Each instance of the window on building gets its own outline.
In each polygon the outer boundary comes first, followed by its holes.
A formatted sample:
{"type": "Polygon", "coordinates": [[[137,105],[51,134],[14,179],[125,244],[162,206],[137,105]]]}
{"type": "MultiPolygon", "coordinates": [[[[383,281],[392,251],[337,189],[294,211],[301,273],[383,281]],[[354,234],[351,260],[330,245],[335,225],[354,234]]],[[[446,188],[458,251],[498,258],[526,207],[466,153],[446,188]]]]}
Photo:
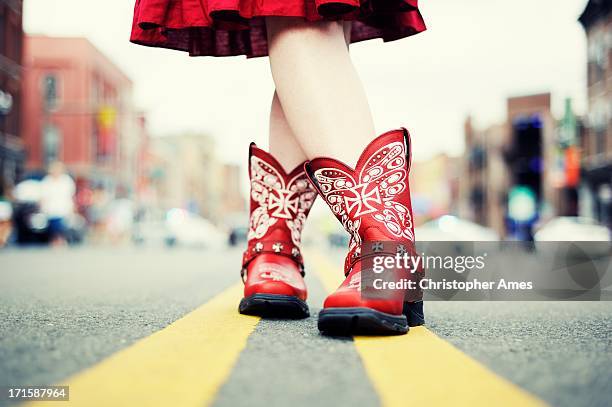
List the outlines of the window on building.
{"type": "Polygon", "coordinates": [[[476,145],[471,150],[469,159],[470,169],[474,171],[481,170],[486,166],[487,157],[485,147],[481,145],[476,145]]]}
{"type": "Polygon", "coordinates": [[[595,131],[595,153],[598,154],[604,154],[606,150],[606,136],[607,138],[606,129],[604,128],[596,128],[595,131]]]}
{"type": "Polygon", "coordinates": [[[594,155],[605,154],[607,146],[607,133],[608,125],[610,121],[609,117],[610,113],[608,110],[609,105],[606,100],[600,98],[593,101],[589,114],[589,122],[591,129],[591,133],[593,136],[591,153],[594,155]]]}
{"type": "Polygon", "coordinates": [[[90,102],[91,106],[96,106],[101,103],[100,102],[101,94],[102,93],[101,88],[101,83],[97,75],[94,75],[91,82],[91,89],[90,102]]]}
{"type": "Polygon", "coordinates": [[[598,32],[593,34],[589,42],[588,53],[588,82],[589,86],[597,83],[603,80],[608,61],[608,49],[607,38],[604,32],[598,32]]]}
{"type": "Polygon", "coordinates": [[[56,109],[59,104],[60,95],[59,94],[59,82],[58,77],[56,73],[47,73],[43,78],[43,102],[46,110],[52,110],[56,109]]]}

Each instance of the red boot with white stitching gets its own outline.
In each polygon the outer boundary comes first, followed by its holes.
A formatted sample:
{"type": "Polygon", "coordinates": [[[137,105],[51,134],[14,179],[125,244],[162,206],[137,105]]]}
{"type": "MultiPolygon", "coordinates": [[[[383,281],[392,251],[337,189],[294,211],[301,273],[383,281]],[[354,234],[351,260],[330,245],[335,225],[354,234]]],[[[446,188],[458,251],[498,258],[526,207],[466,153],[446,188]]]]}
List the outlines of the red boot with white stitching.
{"type": "MultiPolygon", "coordinates": [[[[392,257],[415,254],[413,220],[408,177],[410,168],[410,135],[404,128],[383,134],[371,142],[362,153],[354,169],[334,158],[320,157],[306,163],[305,168],[309,178],[334,214],[351,236],[348,254],[345,261],[345,279],[338,289],[325,300],[324,308],[319,314],[318,327],[323,333],[342,334],[405,334],[411,326],[424,324],[422,301],[422,293],[418,290],[389,290],[372,295],[365,294],[369,288],[372,293],[372,265],[374,256],[392,257]],[[367,274],[371,280],[364,279],[367,274]]],[[[408,272],[392,269],[393,279],[400,280],[415,275],[408,272]]],[[[423,270],[417,270],[416,275],[420,276],[423,270]]]]}
{"type": "Polygon", "coordinates": [[[252,142],[249,152],[249,171],[251,187],[250,196],[250,216],[247,249],[244,254],[241,275],[245,283],[244,296],[239,305],[240,313],[253,315],[295,318],[309,317],[309,311],[306,303],[307,291],[303,278],[304,272],[303,258],[300,249],[301,234],[305,221],[317,194],[308,179],[301,164],[288,173],[272,155],[258,148],[252,142]]]}

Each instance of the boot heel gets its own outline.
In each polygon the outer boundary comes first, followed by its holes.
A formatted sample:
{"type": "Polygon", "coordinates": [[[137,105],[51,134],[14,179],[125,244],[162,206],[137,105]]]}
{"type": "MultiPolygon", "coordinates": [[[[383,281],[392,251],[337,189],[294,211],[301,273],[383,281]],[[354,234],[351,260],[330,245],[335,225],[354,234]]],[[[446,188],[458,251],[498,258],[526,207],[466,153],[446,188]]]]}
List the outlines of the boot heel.
{"type": "Polygon", "coordinates": [[[411,327],[423,325],[425,324],[423,301],[409,302],[405,302],[403,306],[403,313],[406,317],[408,321],[408,325],[411,327]]]}

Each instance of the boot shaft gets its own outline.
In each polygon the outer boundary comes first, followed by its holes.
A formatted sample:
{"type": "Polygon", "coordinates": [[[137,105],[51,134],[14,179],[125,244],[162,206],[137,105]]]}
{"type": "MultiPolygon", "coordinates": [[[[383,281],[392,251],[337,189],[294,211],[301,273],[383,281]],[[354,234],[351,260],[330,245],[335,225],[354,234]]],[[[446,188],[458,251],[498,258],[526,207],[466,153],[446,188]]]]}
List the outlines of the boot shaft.
{"type": "Polygon", "coordinates": [[[252,143],[249,152],[250,202],[250,214],[248,238],[249,242],[267,240],[291,241],[295,246],[299,246],[301,239],[301,235],[305,221],[317,195],[303,169],[303,163],[287,173],[280,164],[273,156],[252,143]]]}
{"type": "Polygon", "coordinates": [[[414,244],[414,229],[409,184],[409,174],[411,161],[410,140],[409,133],[403,129],[388,132],[376,138],[364,150],[354,168],[332,158],[316,158],[305,164],[310,179],[334,214],[351,236],[349,248],[353,250],[365,241],[396,241],[414,244]]]}

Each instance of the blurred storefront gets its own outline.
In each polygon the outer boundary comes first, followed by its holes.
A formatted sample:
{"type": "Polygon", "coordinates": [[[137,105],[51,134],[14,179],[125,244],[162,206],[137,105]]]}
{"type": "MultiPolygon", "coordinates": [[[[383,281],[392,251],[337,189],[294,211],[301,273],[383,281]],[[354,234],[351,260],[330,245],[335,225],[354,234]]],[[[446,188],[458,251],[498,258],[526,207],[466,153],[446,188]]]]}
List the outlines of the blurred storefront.
{"type": "Polygon", "coordinates": [[[86,206],[92,189],[103,189],[113,194],[118,191],[123,195],[131,195],[138,183],[139,160],[142,156],[141,146],[146,142],[146,133],[142,116],[135,112],[132,105],[132,82],[117,66],[85,38],[61,38],[42,36],[26,36],[24,54],[24,84],[23,133],[28,152],[27,169],[42,172],[50,162],[57,160],[64,161],[72,175],[76,177],[79,190],[77,199],[86,206]]]}
{"type": "Polygon", "coordinates": [[[506,124],[494,125],[484,129],[479,129],[474,126],[472,118],[468,117],[464,125],[465,140],[466,150],[458,171],[460,173],[458,215],[464,218],[492,228],[502,236],[505,231],[504,217],[506,209],[507,193],[509,182],[509,175],[504,158],[504,149],[509,140],[506,124]]]}
{"type": "Polygon", "coordinates": [[[602,223],[612,227],[612,12],[612,3],[608,0],[590,0],[579,19],[585,30],[587,37],[587,65],[588,111],[581,140],[582,157],[581,161],[583,184],[580,189],[581,214],[597,219],[602,223]]]}
{"type": "Polygon", "coordinates": [[[22,0],[0,0],[0,7],[0,198],[7,196],[22,172],[25,158],[24,147],[20,126],[21,114],[22,48],[23,40],[22,17],[22,0]]]}
{"type": "Polygon", "coordinates": [[[216,154],[214,140],[205,134],[180,134],[169,136],[152,138],[151,143],[149,163],[150,195],[153,199],[154,205],[160,208],[182,208],[208,219],[218,225],[227,224],[234,214],[245,212],[245,201],[241,191],[241,168],[237,166],[221,162],[216,154]]]}
{"type": "Polygon", "coordinates": [[[470,117],[465,122],[465,137],[466,151],[463,161],[460,185],[460,202],[459,215],[483,225],[491,227],[501,235],[523,240],[531,238],[533,227],[539,220],[550,217],[559,212],[562,199],[559,190],[564,185],[554,184],[554,165],[557,154],[557,123],[551,112],[551,95],[547,93],[508,98],[507,103],[507,119],[505,123],[488,127],[483,130],[475,128],[470,117]]]}

